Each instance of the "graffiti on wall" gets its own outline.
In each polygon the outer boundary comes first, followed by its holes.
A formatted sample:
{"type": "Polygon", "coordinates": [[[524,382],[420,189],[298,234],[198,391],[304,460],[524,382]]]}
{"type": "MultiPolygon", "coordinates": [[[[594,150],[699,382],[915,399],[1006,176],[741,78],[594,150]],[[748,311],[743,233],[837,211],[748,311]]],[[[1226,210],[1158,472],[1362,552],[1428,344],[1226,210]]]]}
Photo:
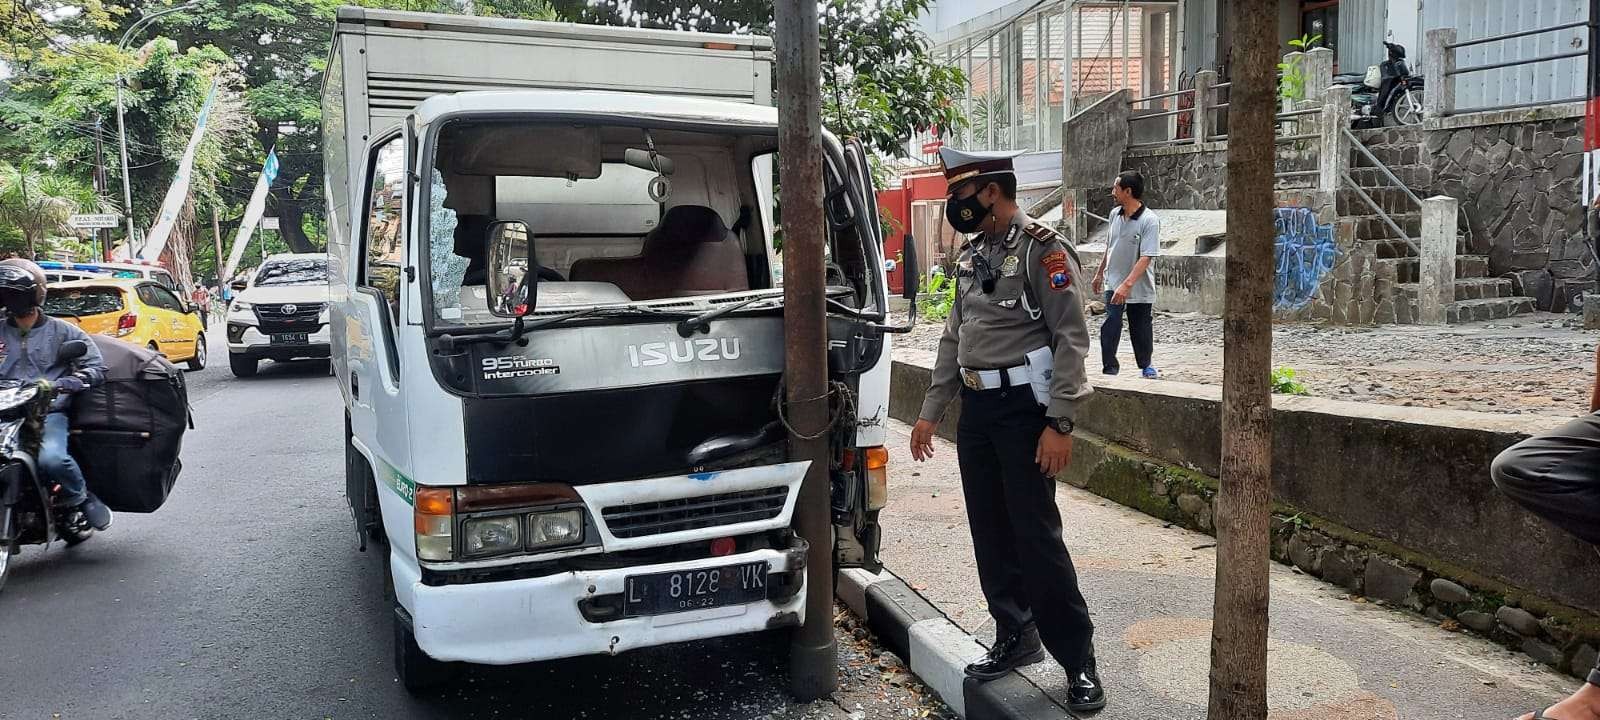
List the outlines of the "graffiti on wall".
{"type": "Polygon", "coordinates": [[[1318,224],[1315,214],[1306,207],[1282,207],[1275,210],[1275,225],[1276,229],[1275,258],[1276,262],[1274,308],[1280,310],[1296,310],[1304,307],[1315,297],[1322,281],[1333,268],[1337,253],[1332,224],[1318,224]]]}

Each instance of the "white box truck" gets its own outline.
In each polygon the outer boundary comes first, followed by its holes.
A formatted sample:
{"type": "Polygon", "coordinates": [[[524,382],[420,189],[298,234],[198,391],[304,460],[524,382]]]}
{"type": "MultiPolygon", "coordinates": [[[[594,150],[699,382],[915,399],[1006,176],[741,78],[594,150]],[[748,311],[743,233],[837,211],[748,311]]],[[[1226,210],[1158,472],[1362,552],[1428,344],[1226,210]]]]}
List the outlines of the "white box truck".
{"type": "MultiPolygon", "coordinates": [[[[446,680],[459,662],[510,665],[781,628],[803,623],[807,544],[791,529],[798,489],[810,463],[790,460],[781,408],[785,334],[774,187],[777,117],[771,105],[771,51],[768,39],[343,8],[338,13],[323,98],[334,367],[346,408],[346,492],[361,541],[385,557],[393,588],[397,675],[413,690],[446,680]]],[[[828,360],[836,422],[828,429],[836,566],[876,566],[878,515],[887,498],[885,437],[890,361],[887,290],[876,207],[861,148],[826,135],[828,360]]]]}

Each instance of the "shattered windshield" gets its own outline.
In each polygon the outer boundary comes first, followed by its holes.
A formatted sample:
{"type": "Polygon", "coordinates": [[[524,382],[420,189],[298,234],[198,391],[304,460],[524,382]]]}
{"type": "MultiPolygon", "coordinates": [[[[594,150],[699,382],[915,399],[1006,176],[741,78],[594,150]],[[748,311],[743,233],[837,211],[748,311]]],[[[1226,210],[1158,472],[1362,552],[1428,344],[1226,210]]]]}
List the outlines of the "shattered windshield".
{"type": "Polygon", "coordinates": [[[256,280],[255,286],[271,286],[325,284],[327,280],[327,260],[305,260],[285,261],[268,264],[261,269],[256,280]]]}

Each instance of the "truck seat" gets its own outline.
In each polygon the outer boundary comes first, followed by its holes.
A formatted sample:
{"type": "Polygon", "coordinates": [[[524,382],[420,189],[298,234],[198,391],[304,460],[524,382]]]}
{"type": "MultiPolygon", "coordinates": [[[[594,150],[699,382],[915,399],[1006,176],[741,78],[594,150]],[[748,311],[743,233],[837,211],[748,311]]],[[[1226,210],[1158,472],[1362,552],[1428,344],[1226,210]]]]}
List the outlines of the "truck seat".
{"type": "Polygon", "coordinates": [[[681,205],[668,209],[657,227],[646,236],[639,256],[619,258],[583,258],[573,263],[570,273],[571,281],[613,283],[635,301],[750,290],[743,250],[714,209],[697,205],[681,205]]]}

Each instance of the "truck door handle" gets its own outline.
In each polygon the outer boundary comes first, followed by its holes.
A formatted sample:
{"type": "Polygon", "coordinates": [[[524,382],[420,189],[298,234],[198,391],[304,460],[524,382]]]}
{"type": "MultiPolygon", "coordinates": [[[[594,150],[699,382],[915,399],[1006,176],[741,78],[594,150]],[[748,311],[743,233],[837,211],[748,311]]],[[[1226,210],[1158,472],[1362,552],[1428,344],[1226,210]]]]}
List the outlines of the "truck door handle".
{"type": "Polygon", "coordinates": [[[359,400],[359,381],[358,376],[354,373],[352,373],[350,379],[350,385],[352,398],[359,400]]]}

